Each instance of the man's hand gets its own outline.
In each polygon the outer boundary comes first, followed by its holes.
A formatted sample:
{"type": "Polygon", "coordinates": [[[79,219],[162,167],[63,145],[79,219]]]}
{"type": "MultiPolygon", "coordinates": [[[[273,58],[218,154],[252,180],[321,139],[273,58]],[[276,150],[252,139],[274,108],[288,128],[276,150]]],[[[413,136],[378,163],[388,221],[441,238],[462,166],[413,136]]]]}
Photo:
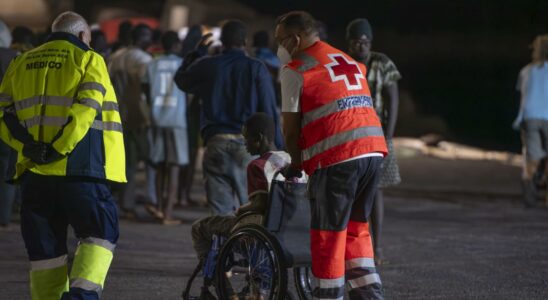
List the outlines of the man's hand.
{"type": "Polygon", "coordinates": [[[45,146],[45,150],[43,160],[43,164],[48,164],[61,159],[63,158],[63,155],[56,151],[51,144],[44,144],[45,146]]]}
{"type": "Polygon", "coordinates": [[[213,33],[208,33],[203,36],[200,41],[196,48],[197,51],[201,54],[207,54],[209,47],[213,44],[213,40],[212,39],[213,33]]]}
{"type": "Polygon", "coordinates": [[[43,159],[45,155],[45,145],[44,143],[32,141],[33,142],[28,143],[23,146],[23,155],[28,158],[33,162],[37,164],[42,164],[43,159]]]}
{"type": "Polygon", "coordinates": [[[51,144],[41,142],[37,142],[33,141],[33,142],[25,144],[23,148],[23,155],[28,158],[33,162],[40,165],[44,164],[48,164],[60,159],[64,156],[59,153],[53,148],[51,144]]]}

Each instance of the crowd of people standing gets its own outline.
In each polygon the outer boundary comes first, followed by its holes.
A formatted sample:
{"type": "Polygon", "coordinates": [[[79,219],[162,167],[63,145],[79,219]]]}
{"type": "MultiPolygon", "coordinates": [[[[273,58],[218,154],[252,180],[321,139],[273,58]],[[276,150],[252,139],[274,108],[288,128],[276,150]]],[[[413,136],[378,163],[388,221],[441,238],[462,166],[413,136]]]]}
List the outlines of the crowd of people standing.
{"type": "MultiPolygon", "coordinates": [[[[110,46],[100,30],[91,31],[80,15],[72,13],[59,15],[53,34],[48,38],[46,47],[65,47],[60,41],[67,41],[87,54],[93,46],[91,57],[102,56],[105,62],[96,62],[96,71],[86,69],[85,76],[103,76],[108,70],[108,77],[80,84],[76,93],[101,93],[93,98],[81,98],[77,104],[100,111],[89,128],[103,132],[103,153],[108,161],[96,177],[117,182],[128,181],[114,192],[121,217],[132,219],[139,217],[136,211],[139,166],[144,166],[146,192],[141,202],[149,213],[167,226],[182,223],[173,214],[174,205],[184,203],[195,205],[196,201],[189,197],[200,139],[205,146],[203,165],[207,203],[213,216],[231,216],[254,195],[254,179],[248,165],[257,164],[267,190],[270,179],[265,164],[273,160],[271,151],[286,149],[287,153],[277,153],[284,178],[300,177],[302,171],[310,176],[310,194],[312,210],[312,271],[316,280],[315,298],[337,298],[344,292],[345,272],[355,298],[383,299],[381,281],[376,271],[374,258],[383,258],[380,245],[383,214],[382,191],[376,188],[399,184],[400,178],[391,143],[396,123],[398,99],[397,82],[401,77],[393,62],[384,54],[370,51],[374,34],[367,19],[354,20],[347,28],[348,49],[340,50],[329,46],[324,25],[305,12],[291,12],[277,19],[274,38],[279,46],[276,55],[270,48],[269,33],[258,31],[253,38],[253,52],[248,52],[247,25],[237,19],[222,22],[219,47],[202,26],[192,26],[183,42],[174,31],[161,32],[143,24],[120,23],[118,41],[110,46]],[[108,165],[125,164],[123,175],[118,174],[108,165]],[[83,26],[81,31],[73,32],[70,26],[71,22],[83,26]],[[373,240],[369,234],[369,217],[372,213],[373,240]],[[266,155],[262,160],[253,159],[255,154],[266,155]],[[112,153],[126,158],[116,161],[112,153]],[[112,136],[124,140],[122,144],[112,136]]],[[[7,180],[13,155],[19,162],[27,157],[36,165],[28,170],[48,170],[49,164],[65,160],[67,165],[76,160],[75,141],[69,150],[55,135],[49,141],[24,143],[21,152],[2,147],[2,174],[7,180]]],[[[13,57],[36,46],[30,31],[16,28],[10,50],[1,48],[2,75],[13,57]]],[[[109,260],[118,237],[117,223],[112,225],[112,232],[100,233],[88,243],[110,249],[109,260]]],[[[43,188],[48,178],[25,176],[26,200],[31,186],[43,188]]],[[[5,141],[20,132],[7,122],[10,112],[6,109],[5,121],[8,128],[5,141]]],[[[15,199],[14,188],[2,189],[2,203],[12,203],[3,199],[15,199]]],[[[71,134],[72,125],[70,117],[59,132],[61,136],[71,134]]],[[[27,248],[34,243],[34,231],[27,231],[27,248]]],[[[14,93],[4,100],[6,104],[22,100],[14,93]]],[[[98,137],[95,131],[89,131],[84,138],[98,137]]],[[[2,213],[11,212],[11,207],[2,207],[2,213]]],[[[7,47],[10,42],[4,39],[0,46],[7,47]]],[[[68,167],[62,176],[71,177],[68,167]]],[[[61,105],[57,97],[51,105],[61,105]]],[[[92,152],[90,160],[99,159],[92,152]]],[[[87,66],[72,66],[78,70],[87,66]]],[[[16,82],[16,75],[8,80],[16,82]]]]}

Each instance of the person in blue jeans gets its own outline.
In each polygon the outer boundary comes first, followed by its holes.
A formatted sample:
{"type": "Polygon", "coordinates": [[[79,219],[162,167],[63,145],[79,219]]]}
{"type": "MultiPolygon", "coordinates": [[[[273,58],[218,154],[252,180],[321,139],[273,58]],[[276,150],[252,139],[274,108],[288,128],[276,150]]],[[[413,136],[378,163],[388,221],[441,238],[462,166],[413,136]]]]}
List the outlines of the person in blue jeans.
{"type": "Polygon", "coordinates": [[[246,151],[241,129],[247,119],[256,112],[263,112],[273,118],[276,130],[275,141],[277,148],[283,149],[282,137],[279,128],[279,117],[276,108],[276,99],[271,77],[266,67],[261,61],[247,56],[244,50],[246,33],[246,26],[239,20],[229,20],[222,26],[221,37],[223,48],[221,55],[205,56],[210,45],[211,35],[205,35],[196,51],[186,56],[183,64],[175,76],[175,82],[181,90],[196,95],[202,100],[201,123],[201,132],[206,148],[203,163],[203,167],[206,184],[206,194],[211,212],[215,215],[231,215],[239,206],[248,203],[246,181],[246,166],[252,158],[246,151]]]}

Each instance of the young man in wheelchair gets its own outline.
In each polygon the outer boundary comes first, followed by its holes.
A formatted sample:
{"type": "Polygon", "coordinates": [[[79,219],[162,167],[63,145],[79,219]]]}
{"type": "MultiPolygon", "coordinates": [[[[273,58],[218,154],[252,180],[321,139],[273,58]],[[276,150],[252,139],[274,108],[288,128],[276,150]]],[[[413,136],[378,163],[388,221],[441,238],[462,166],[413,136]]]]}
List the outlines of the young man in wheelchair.
{"type": "MultiPolygon", "coordinates": [[[[201,262],[205,261],[212,246],[214,236],[223,237],[228,237],[240,216],[247,212],[251,212],[263,215],[265,214],[270,184],[276,173],[290,164],[291,160],[289,154],[283,151],[277,151],[274,144],[275,132],[275,127],[274,122],[267,114],[261,113],[256,113],[247,120],[242,130],[245,139],[247,151],[252,155],[259,155],[259,157],[249,163],[247,170],[247,178],[249,202],[241,207],[236,211],[235,216],[212,216],[201,219],[195,222],[192,226],[192,234],[193,246],[197,254],[198,258],[201,262]]],[[[204,290],[200,299],[216,299],[206,290],[204,290]]],[[[235,295],[233,299],[238,299],[235,295]]]]}

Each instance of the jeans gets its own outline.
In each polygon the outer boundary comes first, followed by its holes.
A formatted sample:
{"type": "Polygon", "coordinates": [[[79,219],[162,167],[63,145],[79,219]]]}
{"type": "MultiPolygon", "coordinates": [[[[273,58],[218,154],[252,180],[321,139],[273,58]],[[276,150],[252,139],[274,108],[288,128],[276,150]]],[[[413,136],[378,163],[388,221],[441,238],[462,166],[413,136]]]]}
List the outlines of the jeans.
{"type": "Polygon", "coordinates": [[[248,202],[247,191],[247,179],[246,172],[247,166],[252,158],[247,152],[245,146],[243,138],[239,139],[228,139],[218,136],[214,136],[208,141],[203,160],[203,168],[205,179],[205,187],[208,204],[213,215],[232,215],[238,207],[248,202]]]}
{"type": "Polygon", "coordinates": [[[14,185],[8,184],[4,181],[8,180],[7,175],[12,154],[13,156],[14,154],[13,150],[7,145],[0,141],[0,225],[6,225],[10,223],[13,203],[15,199],[16,192],[16,188],[14,185]]]}

